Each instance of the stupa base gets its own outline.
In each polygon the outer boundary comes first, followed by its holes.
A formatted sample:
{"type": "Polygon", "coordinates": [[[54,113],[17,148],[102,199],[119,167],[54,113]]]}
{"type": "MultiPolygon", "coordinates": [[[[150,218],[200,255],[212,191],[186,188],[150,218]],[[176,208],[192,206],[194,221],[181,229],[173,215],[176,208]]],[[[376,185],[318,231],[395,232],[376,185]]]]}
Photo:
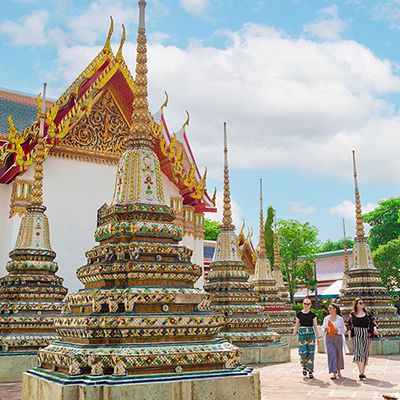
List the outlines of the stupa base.
{"type": "Polygon", "coordinates": [[[37,364],[37,352],[35,351],[33,352],[22,352],[18,353],[8,352],[0,352],[0,383],[19,382],[22,380],[22,374],[30,369],[34,368],[37,364]]]}
{"type": "Polygon", "coordinates": [[[69,376],[53,372],[44,371],[36,368],[23,374],[22,389],[22,400],[118,400],[122,399],[161,400],[261,400],[259,373],[243,366],[234,369],[215,371],[157,375],[123,376],[69,376]]]}
{"type": "Polygon", "coordinates": [[[290,361],[290,346],[286,343],[279,342],[263,345],[239,345],[241,352],[240,357],[241,363],[246,364],[260,364],[281,363],[290,361]]]}
{"type": "Polygon", "coordinates": [[[289,345],[289,347],[294,348],[298,347],[298,339],[297,334],[294,338],[292,334],[281,334],[280,340],[281,342],[289,345]]]}
{"type": "MultiPolygon", "coordinates": [[[[400,338],[383,338],[375,339],[371,342],[369,354],[370,356],[381,355],[387,355],[400,354],[400,338]]],[[[325,348],[323,340],[320,340],[318,344],[318,353],[325,353],[325,348]]],[[[352,354],[352,341],[347,339],[347,345],[351,354],[352,354]]]]}

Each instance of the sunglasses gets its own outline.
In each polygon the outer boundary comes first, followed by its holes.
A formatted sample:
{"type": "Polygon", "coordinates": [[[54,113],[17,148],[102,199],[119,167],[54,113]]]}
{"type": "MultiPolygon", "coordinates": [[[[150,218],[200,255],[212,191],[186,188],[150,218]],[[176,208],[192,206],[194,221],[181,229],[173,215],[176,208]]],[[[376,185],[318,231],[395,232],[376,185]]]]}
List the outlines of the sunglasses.
{"type": "Polygon", "coordinates": [[[311,305],[311,303],[305,302],[304,301],[303,305],[311,305]]]}
{"type": "Polygon", "coordinates": [[[358,304],[362,304],[361,305],[366,303],[362,302],[364,301],[359,301],[358,304]]]}

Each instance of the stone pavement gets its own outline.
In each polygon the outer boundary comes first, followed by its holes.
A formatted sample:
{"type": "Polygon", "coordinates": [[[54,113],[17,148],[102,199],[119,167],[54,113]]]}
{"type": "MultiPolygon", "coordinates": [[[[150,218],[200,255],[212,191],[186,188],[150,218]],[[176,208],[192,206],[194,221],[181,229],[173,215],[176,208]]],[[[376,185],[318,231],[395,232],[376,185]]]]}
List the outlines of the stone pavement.
{"type": "MultiPolygon", "coordinates": [[[[382,394],[400,393],[400,355],[390,356],[375,356],[370,358],[370,363],[366,372],[368,379],[363,382],[358,381],[358,374],[352,360],[352,356],[346,356],[345,362],[344,379],[331,381],[326,366],[326,359],[324,354],[316,354],[316,365],[315,380],[302,378],[297,349],[291,349],[292,360],[290,363],[270,365],[257,368],[261,373],[262,400],[336,400],[355,399],[364,400],[383,399],[382,394]]],[[[21,386],[18,382],[14,384],[0,384],[0,400],[20,400],[21,386]]]]}
{"type": "Polygon", "coordinates": [[[291,350],[292,362],[285,364],[278,364],[256,368],[260,371],[262,390],[262,400],[311,400],[327,399],[331,400],[358,399],[368,400],[377,399],[383,400],[383,394],[391,394],[400,392],[400,355],[382,356],[371,356],[366,371],[367,380],[362,382],[358,381],[358,372],[356,366],[352,362],[352,356],[346,354],[345,363],[345,368],[342,372],[343,378],[339,380],[331,380],[327,370],[326,354],[316,354],[315,380],[302,377],[297,348],[291,350]]]}

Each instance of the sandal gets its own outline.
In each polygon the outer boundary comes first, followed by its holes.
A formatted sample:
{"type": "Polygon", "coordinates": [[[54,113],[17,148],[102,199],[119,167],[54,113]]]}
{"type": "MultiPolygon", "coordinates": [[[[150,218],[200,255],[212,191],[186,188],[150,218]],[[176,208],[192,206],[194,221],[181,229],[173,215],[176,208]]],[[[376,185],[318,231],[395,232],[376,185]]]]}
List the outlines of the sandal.
{"type": "Polygon", "coordinates": [[[307,370],[304,368],[302,371],[303,376],[306,376],[307,374],[307,370]]]}
{"type": "Polygon", "coordinates": [[[314,376],[312,372],[309,372],[309,379],[314,379],[314,376]]]}

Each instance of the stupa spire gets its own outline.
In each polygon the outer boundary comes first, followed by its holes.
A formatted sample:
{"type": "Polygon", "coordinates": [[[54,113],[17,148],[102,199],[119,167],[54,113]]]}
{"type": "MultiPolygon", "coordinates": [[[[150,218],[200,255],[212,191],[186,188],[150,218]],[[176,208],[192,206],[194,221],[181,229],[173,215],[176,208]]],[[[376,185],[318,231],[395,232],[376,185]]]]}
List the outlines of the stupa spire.
{"type": "Polygon", "coordinates": [[[228,157],[227,136],[226,123],[224,121],[224,181],[223,212],[223,216],[221,229],[225,230],[229,230],[233,231],[235,227],[234,227],[232,219],[231,203],[230,184],[229,178],[228,157]]]}
{"type": "Polygon", "coordinates": [[[281,258],[279,246],[279,237],[277,231],[277,227],[276,210],[274,210],[274,241],[273,245],[274,249],[274,258],[273,275],[278,287],[284,287],[283,276],[282,277],[281,264],[281,258]]]}
{"type": "Polygon", "coordinates": [[[265,235],[265,230],[263,212],[263,203],[262,182],[262,178],[260,178],[260,219],[259,224],[260,222],[259,239],[259,256],[261,257],[266,256],[265,235]]]}
{"type": "Polygon", "coordinates": [[[37,210],[45,211],[45,207],[43,205],[43,174],[44,152],[45,149],[44,144],[44,131],[45,117],[46,97],[46,93],[47,83],[43,83],[43,93],[41,105],[40,116],[39,136],[38,137],[35,153],[34,177],[32,189],[31,203],[30,207],[33,207],[37,210]]]}
{"type": "Polygon", "coordinates": [[[147,40],[145,28],[145,14],[146,0],[139,0],[139,21],[137,41],[136,60],[136,66],[135,70],[136,74],[132,118],[132,122],[130,134],[127,139],[127,143],[128,147],[141,147],[143,146],[152,149],[157,138],[153,133],[151,127],[151,116],[148,103],[148,82],[147,75],[148,71],[147,64],[147,40]]]}
{"type": "Polygon", "coordinates": [[[355,201],[356,223],[356,237],[359,239],[363,239],[365,238],[365,234],[362,217],[362,213],[360,197],[357,175],[356,164],[355,156],[355,152],[353,149],[352,153],[353,157],[353,174],[354,178],[355,196],[355,201]]]}

